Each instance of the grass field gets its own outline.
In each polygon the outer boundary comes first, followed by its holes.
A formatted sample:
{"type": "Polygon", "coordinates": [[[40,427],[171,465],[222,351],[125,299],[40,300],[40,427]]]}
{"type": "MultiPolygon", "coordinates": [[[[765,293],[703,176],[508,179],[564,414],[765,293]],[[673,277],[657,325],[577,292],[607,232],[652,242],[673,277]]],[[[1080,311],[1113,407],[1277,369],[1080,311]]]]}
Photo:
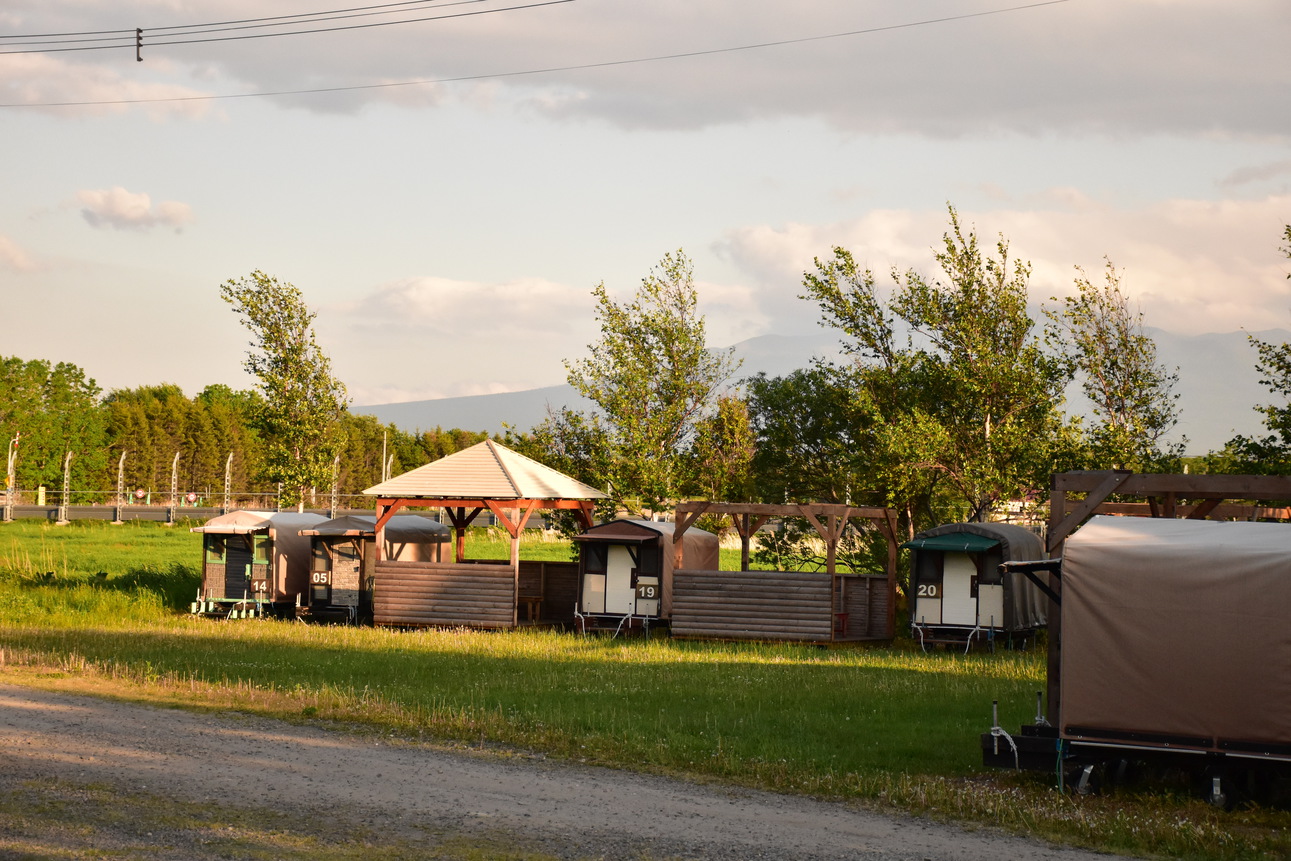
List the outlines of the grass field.
{"type": "MultiPolygon", "coordinates": [[[[809,646],[582,637],[557,631],[399,631],[264,621],[211,621],[182,614],[198,585],[199,537],[181,526],[80,524],[64,527],[23,521],[0,527],[0,679],[112,691],[119,695],[188,706],[241,709],[296,721],[338,720],[424,739],[521,747],[571,759],[833,797],[994,825],[1107,850],[1183,858],[1283,858],[1291,856],[1291,814],[1251,808],[1224,815],[1168,786],[1087,798],[1057,793],[1047,776],[983,772],[977,735],[990,726],[991,701],[998,700],[1006,729],[1029,721],[1045,677],[1042,653],[924,654],[903,640],[889,647],[818,648],[809,646]]],[[[521,547],[525,558],[569,559],[568,545],[534,540],[521,547]]],[[[468,557],[497,557],[502,543],[483,531],[472,536],[468,557]]]]}

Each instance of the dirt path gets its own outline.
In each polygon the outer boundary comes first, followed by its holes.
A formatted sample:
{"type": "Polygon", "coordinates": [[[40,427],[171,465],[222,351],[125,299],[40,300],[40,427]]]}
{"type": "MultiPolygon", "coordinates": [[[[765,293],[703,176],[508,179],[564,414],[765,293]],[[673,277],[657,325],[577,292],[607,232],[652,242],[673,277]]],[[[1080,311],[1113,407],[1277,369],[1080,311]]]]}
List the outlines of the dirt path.
{"type": "Polygon", "coordinates": [[[382,741],[332,730],[235,715],[205,715],[0,684],[0,773],[8,787],[30,778],[54,778],[77,785],[111,785],[124,791],[241,807],[261,798],[307,817],[346,815],[389,833],[403,830],[449,834],[511,834],[561,858],[831,859],[835,858],[994,861],[1005,858],[1092,861],[1109,857],[980,831],[971,832],[918,819],[882,816],[838,804],[761,792],[696,785],[681,781],[518,756],[478,755],[382,741]]]}

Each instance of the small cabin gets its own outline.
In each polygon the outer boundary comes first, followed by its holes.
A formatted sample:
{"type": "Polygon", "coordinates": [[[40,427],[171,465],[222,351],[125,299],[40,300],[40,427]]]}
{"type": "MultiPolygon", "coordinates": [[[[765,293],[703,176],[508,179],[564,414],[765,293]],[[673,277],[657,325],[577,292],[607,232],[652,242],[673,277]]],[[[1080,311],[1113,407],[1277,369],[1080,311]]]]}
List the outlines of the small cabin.
{"type": "Polygon", "coordinates": [[[235,618],[271,615],[287,617],[301,604],[308,589],[310,565],[309,539],[300,535],[301,531],[327,519],[317,514],[236,510],[214,518],[191,531],[203,534],[202,582],[197,598],[190,608],[194,614],[235,618]]]}
{"type": "MultiPolygon", "coordinates": [[[[674,523],[638,520],[616,520],[593,527],[574,537],[579,547],[579,568],[576,622],[581,630],[640,628],[648,630],[650,625],[669,620],[672,606],[674,543],[674,523]]],[[[692,527],[681,538],[685,564],[689,567],[718,569],[719,565],[718,536],[692,527]]]]}
{"type": "Polygon", "coordinates": [[[912,551],[909,598],[912,634],[925,648],[937,644],[970,648],[977,643],[993,649],[998,636],[1013,641],[1024,641],[1046,623],[1047,599],[1038,586],[1021,573],[1001,573],[999,567],[1002,562],[1043,558],[1044,548],[1041,538],[1023,526],[996,523],[962,523],[939,526],[920,533],[902,546],[912,551]]]}
{"type": "MultiPolygon", "coordinates": [[[[375,564],[376,520],[375,515],[348,515],[320,523],[301,531],[310,540],[311,560],[308,592],[300,614],[320,620],[367,621],[372,620],[375,564]]],[[[442,562],[453,531],[429,517],[413,514],[394,515],[385,526],[382,559],[409,562],[442,562]]]]}

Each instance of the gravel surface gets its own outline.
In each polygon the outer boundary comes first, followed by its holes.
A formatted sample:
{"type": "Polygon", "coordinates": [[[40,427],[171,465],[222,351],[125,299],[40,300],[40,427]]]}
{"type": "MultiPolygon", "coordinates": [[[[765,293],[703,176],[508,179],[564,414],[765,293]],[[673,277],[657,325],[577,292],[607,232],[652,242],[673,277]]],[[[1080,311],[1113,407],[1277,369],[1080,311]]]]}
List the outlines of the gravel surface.
{"type": "Polygon", "coordinates": [[[234,714],[202,714],[0,684],[0,782],[10,790],[26,779],[54,779],[73,785],[118,787],[121,791],[236,807],[264,798],[280,809],[307,817],[342,815],[384,834],[513,835],[517,842],[561,858],[641,859],[646,858],[744,859],[888,859],[906,861],[1036,859],[1091,861],[1109,856],[1051,846],[986,830],[970,831],[917,818],[880,815],[843,804],[741,789],[723,788],[521,755],[451,751],[358,735],[322,726],[303,726],[234,714]]]}

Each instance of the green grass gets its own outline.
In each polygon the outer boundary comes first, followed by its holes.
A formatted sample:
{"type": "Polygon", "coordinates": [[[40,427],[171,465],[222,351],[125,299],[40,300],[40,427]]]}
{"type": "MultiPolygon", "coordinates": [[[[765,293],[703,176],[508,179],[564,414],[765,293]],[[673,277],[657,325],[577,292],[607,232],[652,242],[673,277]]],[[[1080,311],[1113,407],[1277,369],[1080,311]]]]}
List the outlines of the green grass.
{"type": "MultiPolygon", "coordinates": [[[[1047,776],[988,773],[981,768],[978,734],[989,727],[991,700],[999,700],[1006,729],[1029,721],[1044,680],[1043,653],[923,654],[910,645],[826,649],[796,645],[590,638],[552,631],[397,631],[257,621],[227,622],[182,616],[197,583],[198,536],[176,528],[87,524],[64,527],[19,523],[0,527],[0,678],[122,695],[200,708],[240,709],[297,721],[334,720],[380,732],[448,743],[521,747],[575,760],[841,798],[1002,827],[1105,849],[1188,858],[1271,858],[1291,856],[1291,813],[1256,809],[1225,816],[1167,787],[1094,799],[1058,794],[1047,776]]],[[[507,543],[481,530],[472,536],[468,558],[498,558],[507,543]]],[[[567,545],[529,540],[521,546],[525,558],[568,558],[567,545]]]]}

